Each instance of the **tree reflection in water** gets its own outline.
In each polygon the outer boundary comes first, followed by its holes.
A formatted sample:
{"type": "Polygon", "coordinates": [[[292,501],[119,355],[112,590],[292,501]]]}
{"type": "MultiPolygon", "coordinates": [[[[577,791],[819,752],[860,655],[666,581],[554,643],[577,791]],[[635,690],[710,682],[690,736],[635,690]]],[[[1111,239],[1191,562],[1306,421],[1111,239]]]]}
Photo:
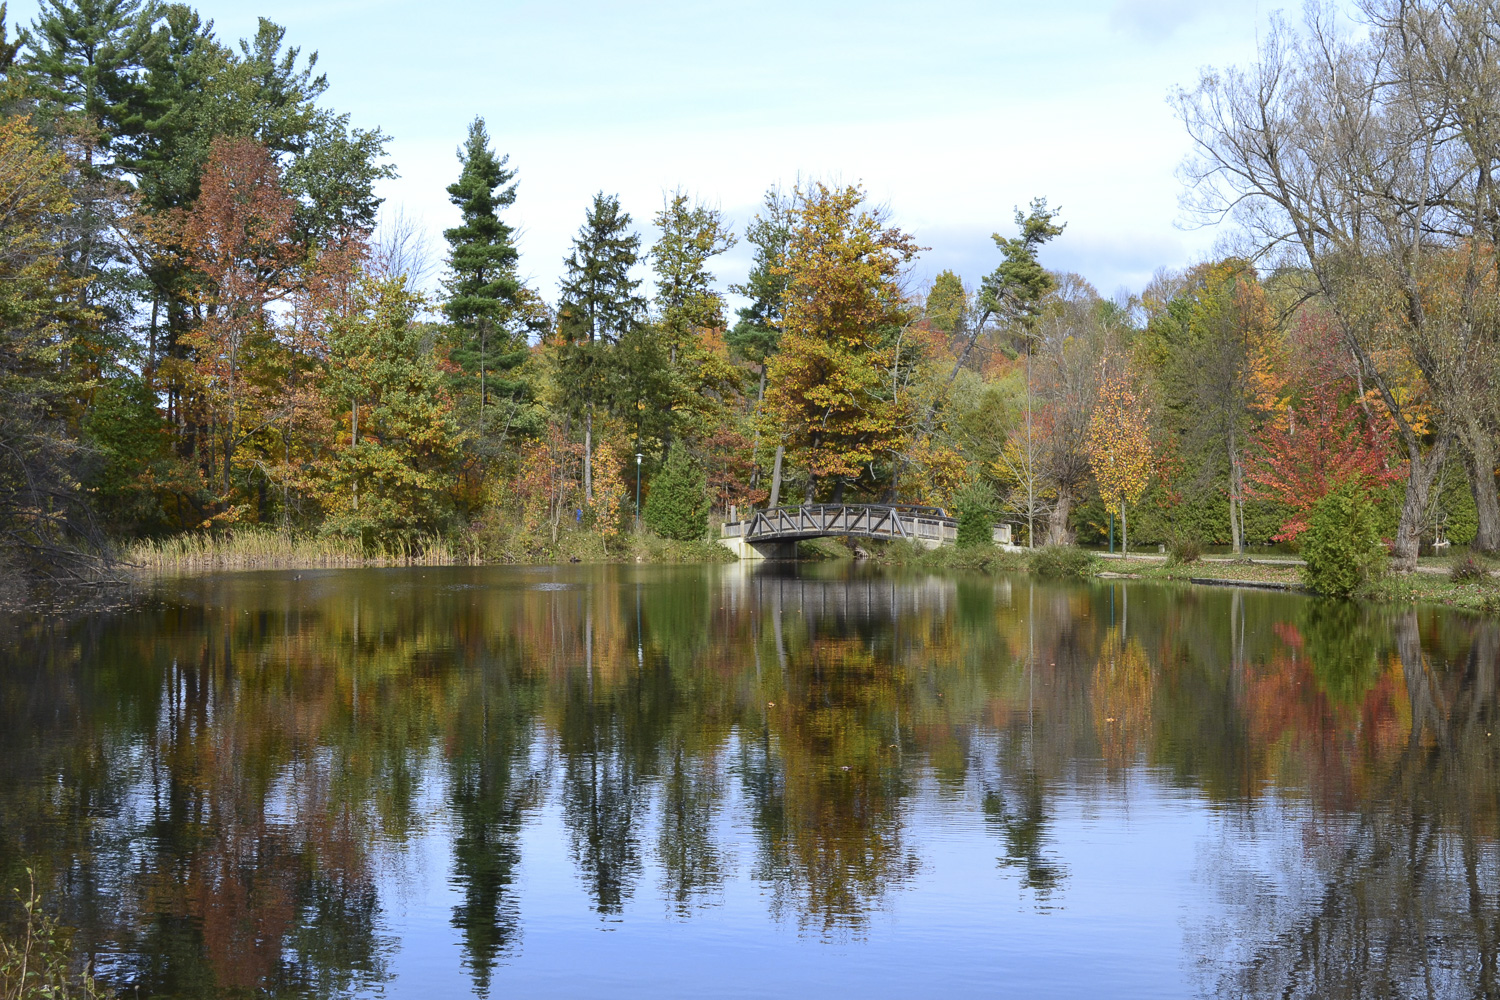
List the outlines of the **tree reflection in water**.
{"type": "Polygon", "coordinates": [[[1351,642],[1359,647],[1353,657],[1337,666],[1312,660],[1330,706],[1315,734],[1327,742],[1350,739],[1335,723],[1337,701],[1348,703],[1351,673],[1362,675],[1370,655],[1384,661],[1383,676],[1353,685],[1369,692],[1354,703],[1363,727],[1356,738],[1381,766],[1349,775],[1357,795],[1337,811],[1306,811],[1299,826],[1276,831],[1284,881],[1302,885],[1300,904],[1287,907],[1268,897],[1266,877],[1246,872],[1223,881],[1222,890],[1245,920],[1218,927],[1217,942],[1234,941],[1239,960],[1226,972],[1214,970],[1213,991],[1221,996],[1346,998],[1375,996],[1500,997],[1496,966],[1500,943],[1500,852],[1497,848],[1500,784],[1496,747],[1496,688],[1500,667],[1500,628],[1494,623],[1425,621],[1413,610],[1394,615],[1382,650],[1370,636],[1371,622],[1354,622],[1348,606],[1309,616],[1304,622],[1306,646],[1313,656],[1348,656],[1351,642]]]}
{"type": "Polygon", "coordinates": [[[1185,940],[1209,994],[1244,996],[1495,995],[1500,873],[1495,725],[1500,634],[1493,625],[1430,612],[1387,613],[1263,594],[884,576],[839,568],[759,571],[601,567],[563,570],[471,569],[248,575],[187,582],[134,614],[61,621],[11,620],[0,672],[0,874],[13,885],[30,864],[108,978],[147,995],[341,996],[374,988],[392,974],[391,871],[420,844],[442,838],[452,893],[447,916],[466,976],[485,995],[526,948],[528,836],[550,821],[562,824],[568,864],[596,919],[629,920],[645,903],[692,922],[744,884],[761,889],[773,919],[814,938],[859,939],[939,862],[929,833],[965,814],[991,832],[1001,883],[1043,912],[1065,906],[1076,884],[1059,818],[1079,796],[1129,801],[1144,781],[1211,803],[1224,841],[1202,878],[1205,914],[1185,940]]]}

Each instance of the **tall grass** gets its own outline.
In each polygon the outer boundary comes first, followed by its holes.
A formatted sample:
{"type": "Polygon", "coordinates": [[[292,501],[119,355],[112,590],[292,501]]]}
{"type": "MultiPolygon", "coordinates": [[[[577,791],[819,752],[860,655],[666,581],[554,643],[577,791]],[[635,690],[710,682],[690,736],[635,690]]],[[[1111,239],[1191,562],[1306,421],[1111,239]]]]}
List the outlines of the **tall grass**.
{"type": "Polygon", "coordinates": [[[215,534],[196,533],[136,542],[125,550],[122,561],[133,570],[150,573],[179,574],[229,570],[325,568],[401,565],[446,565],[469,564],[479,560],[474,544],[466,538],[455,541],[441,536],[415,544],[397,542],[369,550],[356,539],[298,534],[270,529],[252,528],[215,534]]]}

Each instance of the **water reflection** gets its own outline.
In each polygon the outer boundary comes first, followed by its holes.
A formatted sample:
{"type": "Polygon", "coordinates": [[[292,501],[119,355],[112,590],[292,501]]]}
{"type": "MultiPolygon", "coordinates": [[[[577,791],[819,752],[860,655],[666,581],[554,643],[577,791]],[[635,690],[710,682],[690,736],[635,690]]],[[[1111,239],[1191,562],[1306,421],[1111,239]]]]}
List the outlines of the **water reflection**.
{"type": "Polygon", "coordinates": [[[447,878],[454,896],[443,917],[470,989],[487,995],[528,951],[528,886],[555,871],[527,853],[527,832],[558,824],[561,860],[585,902],[575,915],[610,927],[666,911],[655,945],[670,956],[676,927],[712,918],[748,882],[760,894],[764,929],[787,926],[814,940],[859,941],[877,917],[919,897],[946,837],[987,836],[995,888],[1040,921],[1055,920],[1086,885],[1059,827],[1076,802],[1148,806],[1145,782],[1211,806],[1217,846],[1206,846],[1182,950],[1204,994],[1249,996],[1495,995],[1500,869],[1495,737],[1500,636],[1494,624],[1426,612],[1383,612],[1259,593],[884,576],[835,570],[580,568],[248,574],[169,586],[137,612],[68,623],[12,620],[0,661],[0,870],[12,886],[32,864],[109,979],[149,995],[349,996],[388,983],[405,943],[392,930],[404,879],[447,878]],[[398,874],[441,844],[444,872],[398,874]]]}

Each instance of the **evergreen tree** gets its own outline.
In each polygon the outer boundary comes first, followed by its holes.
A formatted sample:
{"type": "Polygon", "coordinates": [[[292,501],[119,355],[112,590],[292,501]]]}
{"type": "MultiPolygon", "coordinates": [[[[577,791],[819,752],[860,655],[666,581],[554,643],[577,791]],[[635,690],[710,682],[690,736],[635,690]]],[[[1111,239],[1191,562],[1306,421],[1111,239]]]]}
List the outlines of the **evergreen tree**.
{"type": "Polygon", "coordinates": [[[502,427],[503,440],[512,421],[508,418],[527,391],[527,382],[510,374],[529,357],[525,338],[516,334],[512,326],[522,290],[516,271],[519,255],[513,240],[513,230],[498,214],[516,201],[515,170],[507,168],[508,156],[495,156],[482,117],[469,124],[467,139],[457,154],[462,167],[460,178],[446,189],[450,200],[461,212],[461,224],[443,233],[450,244],[448,294],[444,311],[452,327],[450,357],[464,373],[459,379],[462,393],[475,399],[477,443],[483,444],[493,423],[502,427]],[[503,402],[497,420],[496,398],[503,402]]]}
{"type": "Polygon", "coordinates": [[[71,187],[74,205],[68,219],[75,233],[66,250],[67,270],[79,279],[79,303],[93,318],[75,340],[72,362],[91,381],[111,367],[111,358],[130,353],[134,274],[126,250],[116,234],[120,221],[130,213],[126,192],[112,159],[112,149],[134,95],[153,10],[136,0],[46,0],[27,35],[22,64],[31,92],[39,96],[34,117],[77,161],[77,175],[71,187]]]}
{"type": "Polygon", "coordinates": [[[81,118],[86,157],[92,162],[94,147],[107,151],[122,128],[122,119],[131,100],[155,8],[143,8],[141,0],[45,0],[28,34],[23,66],[48,110],[81,118]]]}
{"type": "Polygon", "coordinates": [[[621,211],[618,196],[606,196],[601,192],[596,195],[574,240],[572,250],[565,262],[565,276],[561,282],[558,327],[565,340],[571,343],[614,343],[638,324],[647,302],[638,292],[641,281],[630,276],[639,259],[640,236],[630,230],[631,216],[621,211]]]}
{"type": "Polygon", "coordinates": [[[723,327],[723,297],[713,289],[714,276],[707,268],[708,261],[734,246],[736,238],[725,226],[721,213],[700,204],[691,204],[685,194],[678,191],[666,197],[664,205],[653,220],[662,235],[649,254],[656,279],[656,300],[670,363],[676,368],[680,355],[693,347],[702,330],[723,327]]]}
{"type": "MultiPolygon", "coordinates": [[[[115,172],[135,184],[138,205],[146,216],[188,206],[198,197],[201,176],[216,138],[252,138],[273,152],[296,206],[293,227],[299,242],[310,249],[335,245],[372,228],[381,200],[373,191],[378,180],[395,176],[394,168],[384,160],[387,137],[379,131],[353,128],[348,115],[339,115],[317,105],[328,86],[325,76],[316,72],[316,52],[303,59],[300,48],[285,45],[285,28],[261,18],[254,38],[242,40],[236,51],[218,42],[209,23],[184,4],[149,7],[150,33],[141,43],[139,78],[118,110],[119,132],[112,145],[115,172]]],[[[159,357],[180,356],[179,337],[195,321],[190,308],[192,278],[174,257],[143,241],[134,246],[135,264],[148,280],[150,304],[148,367],[159,357]]]]}
{"type": "Polygon", "coordinates": [[[944,270],[936,278],[926,300],[926,319],[933,329],[952,335],[964,333],[968,309],[968,297],[960,278],[952,270],[944,270]]]}
{"type": "Polygon", "coordinates": [[[996,504],[993,490],[984,482],[975,482],[955,493],[954,502],[958,518],[956,545],[960,548],[993,548],[993,526],[996,504]]]}
{"type": "Polygon", "coordinates": [[[764,387],[764,364],[777,349],[782,327],[789,273],[786,268],[787,249],[792,236],[793,200],[774,187],[766,192],[762,211],[747,227],[745,239],[754,246],[753,263],[745,283],[731,286],[731,291],[748,299],[748,304],[737,311],[738,321],[725,338],[735,353],[762,368],[762,395],[764,387]]]}
{"type": "MultiPolygon", "coordinates": [[[[792,237],[795,201],[776,186],[765,192],[762,211],[747,227],[746,238],[755,247],[752,266],[745,283],[730,286],[732,291],[749,299],[748,304],[737,311],[738,321],[725,338],[732,352],[760,368],[755,409],[758,417],[764,405],[768,361],[779,349],[790,272],[786,266],[788,248],[792,237]]],[[[780,474],[785,444],[778,438],[776,442],[770,505],[775,506],[779,500],[780,474]]],[[[751,478],[752,487],[759,484],[761,472],[760,457],[761,421],[757,419],[752,450],[757,462],[751,478]]]]}
{"type": "Polygon", "coordinates": [[[685,448],[678,447],[672,449],[662,469],[653,477],[643,513],[645,524],[662,537],[686,541],[702,539],[706,532],[710,502],[707,491],[706,478],[700,465],[689,456],[685,448]]]}
{"type": "Polygon", "coordinates": [[[568,408],[585,416],[584,486],[586,499],[592,500],[592,419],[595,406],[609,404],[615,380],[611,347],[639,326],[646,302],[638,293],[641,281],[630,276],[639,259],[640,236],[630,231],[631,217],[620,209],[618,197],[596,194],[566,260],[557,320],[559,346],[557,379],[568,408]]]}
{"type": "Polygon", "coordinates": [[[1002,256],[1002,262],[981,283],[980,304],[985,316],[996,315],[1019,326],[1029,350],[1031,333],[1041,313],[1043,299],[1056,285],[1055,279],[1037,260],[1036,255],[1043,245],[1063,232],[1065,225],[1055,221],[1061,210],[1048,208],[1046,198],[1034,198],[1027,214],[1016,208],[1015,219],[1021,234],[1012,239],[993,233],[993,239],[1002,256]]]}

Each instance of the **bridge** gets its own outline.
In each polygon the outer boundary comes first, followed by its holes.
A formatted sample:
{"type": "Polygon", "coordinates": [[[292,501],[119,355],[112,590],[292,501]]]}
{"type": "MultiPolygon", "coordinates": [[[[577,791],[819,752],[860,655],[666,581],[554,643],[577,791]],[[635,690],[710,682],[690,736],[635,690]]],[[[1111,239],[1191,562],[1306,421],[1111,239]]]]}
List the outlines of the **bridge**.
{"type": "MultiPolygon", "coordinates": [[[[851,537],[887,540],[906,539],[929,548],[955,543],[959,523],[942,508],[901,505],[824,504],[795,507],[777,507],[755,512],[750,518],[728,521],[722,525],[720,542],[743,560],[774,558],[795,558],[797,541],[822,537],[851,537]]],[[[995,525],[992,536],[997,544],[1008,547],[1012,542],[1010,525],[995,525]]]]}

